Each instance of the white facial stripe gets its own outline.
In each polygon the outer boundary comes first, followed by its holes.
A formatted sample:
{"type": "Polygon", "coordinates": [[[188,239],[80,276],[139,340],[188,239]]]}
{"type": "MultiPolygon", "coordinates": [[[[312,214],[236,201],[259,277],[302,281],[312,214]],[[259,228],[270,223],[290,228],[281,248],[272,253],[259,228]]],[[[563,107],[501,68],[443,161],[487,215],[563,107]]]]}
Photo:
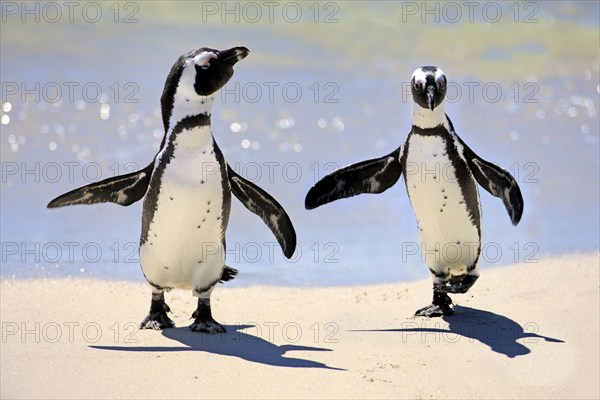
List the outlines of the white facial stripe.
{"type": "Polygon", "coordinates": [[[195,91],[194,87],[196,76],[196,70],[195,66],[198,60],[205,63],[212,58],[216,57],[215,53],[204,52],[192,58],[189,58],[186,62],[174,96],[174,103],[171,117],[169,121],[169,126],[171,130],[175,127],[176,123],[186,117],[204,113],[210,115],[214,98],[214,94],[207,96],[199,96],[195,91]]]}
{"type": "Polygon", "coordinates": [[[423,68],[417,68],[413,73],[412,77],[414,78],[415,82],[421,83],[425,83],[426,82],[426,78],[427,76],[422,69],[423,68]]]}
{"type": "Polygon", "coordinates": [[[438,80],[442,79],[443,78],[441,77],[445,75],[443,71],[439,68],[437,68],[435,72],[434,78],[435,76],[435,81],[438,82],[438,80]]]}
{"type": "Polygon", "coordinates": [[[216,54],[212,52],[202,52],[193,58],[195,65],[200,66],[200,67],[209,65],[210,60],[213,59],[217,58],[216,54]]]}
{"type": "MultiPolygon", "coordinates": [[[[414,72],[412,76],[417,84],[418,83],[424,84],[428,75],[428,74],[423,71],[422,68],[417,68],[414,72]]],[[[434,73],[434,77],[436,82],[443,80],[444,72],[440,68],[436,68],[435,72],[434,73]]]]}

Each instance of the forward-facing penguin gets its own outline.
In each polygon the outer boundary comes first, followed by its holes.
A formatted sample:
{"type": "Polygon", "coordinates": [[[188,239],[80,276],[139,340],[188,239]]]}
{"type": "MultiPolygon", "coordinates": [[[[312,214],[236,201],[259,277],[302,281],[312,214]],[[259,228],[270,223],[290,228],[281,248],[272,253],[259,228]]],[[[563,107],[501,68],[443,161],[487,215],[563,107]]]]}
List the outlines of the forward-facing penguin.
{"type": "Polygon", "coordinates": [[[49,208],[78,204],[90,204],[111,202],[126,206],[144,197],[139,255],[141,267],[146,279],[152,287],[151,311],[141,323],[140,328],[159,329],[173,327],[175,323],[166,315],[170,310],[164,299],[164,292],[174,288],[190,290],[198,297],[198,305],[192,316],[195,320],[190,326],[191,330],[210,333],[224,332],[225,328],[212,318],[210,296],[217,282],[231,280],[238,273],[235,269],[225,266],[225,234],[229,219],[232,193],[241,201],[243,205],[262,219],[275,235],[286,257],[292,257],[296,246],[296,235],[290,219],[279,203],[263,190],[236,174],[225,160],[211,133],[210,121],[212,104],[218,90],[223,87],[233,74],[233,65],[250,54],[246,47],[236,47],[221,51],[203,47],[183,55],[175,62],[166,80],[161,99],[162,115],[165,133],[160,149],[150,164],[140,171],[111,178],[79,188],[56,198],[48,204],[49,208]]]}
{"type": "Polygon", "coordinates": [[[466,293],[480,276],[477,265],[481,247],[481,236],[480,225],[481,213],[477,182],[494,196],[501,198],[515,226],[520,221],[523,210],[523,201],[520,190],[515,180],[507,171],[477,156],[457,135],[450,120],[443,110],[447,84],[443,71],[436,67],[426,66],[416,70],[412,75],[411,86],[413,99],[412,128],[404,144],[387,156],[358,163],[335,171],[316,183],[309,191],[305,200],[305,208],[312,209],[341,198],[345,198],[364,193],[382,193],[396,183],[402,173],[411,203],[416,214],[421,250],[433,278],[433,303],[416,311],[416,315],[430,317],[453,314],[452,301],[447,293],[466,293]]]}

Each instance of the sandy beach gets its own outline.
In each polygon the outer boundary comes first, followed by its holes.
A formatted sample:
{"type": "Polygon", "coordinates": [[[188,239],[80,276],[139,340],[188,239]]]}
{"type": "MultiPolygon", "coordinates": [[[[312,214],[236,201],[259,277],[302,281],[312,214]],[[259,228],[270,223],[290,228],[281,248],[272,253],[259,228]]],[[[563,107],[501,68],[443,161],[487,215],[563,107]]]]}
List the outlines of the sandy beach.
{"type": "MultiPolygon", "coordinates": [[[[0,399],[600,399],[600,21],[600,1],[258,1],[0,1],[0,51],[0,399]],[[217,286],[212,296],[213,317],[227,328],[226,334],[206,335],[188,329],[197,302],[190,292],[175,290],[165,295],[176,327],[162,331],[138,330],[149,310],[151,290],[139,266],[140,233],[150,226],[142,200],[128,206],[105,204],[47,209],[50,200],[82,186],[145,169],[152,160],[164,183],[145,190],[151,201],[158,188],[171,198],[156,220],[171,244],[197,234],[197,245],[207,245],[220,228],[227,242],[226,263],[240,272],[236,280],[217,286]],[[451,210],[470,192],[458,183],[465,175],[444,159],[460,153],[470,159],[469,147],[480,158],[509,172],[518,184],[524,201],[524,215],[516,227],[502,200],[479,186],[481,277],[467,294],[453,296],[456,314],[436,320],[413,316],[416,310],[431,303],[432,285],[421,251],[431,250],[419,236],[421,205],[443,213],[454,233],[463,230],[451,210]],[[229,202],[209,185],[188,185],[201,175],[211,176],[216,147],[193,158],[191,147],[210,145],[205,118],[210,103],[210,135],[231,169],[272,196],[287,211],[297,234],[296,251],[288,260],[270,228],[233,195],[227,229],[220,223],[196,224],[193,235],[182,222],[210,213],[214,217],[229,202]],[[383,193],[357,196],[308,211],[305,199],[311,187],[338,168],[391,154],[403,144],[414,155],[431,145],[432,157],[401,157],[407,164],[396,184],[383,193]],[[449,121],[443,120],[441,102],[427,115],[413,97],[413,73],[424,65],[444,70],[445,82],[434,73],[435,87],[449,121]],[[464,143],[446,147],[429,135],[421,145],[407,145],[412,126],[430,126],[429,115],[449,124],[464,143]],[[243,46],[251,52],[242,61],[216,52],[197,58],[195,79],[172,68],[181,55],[203,48],[224,50],[243,46]],[[436,197],[411,195],[410,181],[445,183],[436,197]],[[197,202],[179,201],[187,190],[198,191],[197,202]],[[209,93],[223,77],[230,77],[219,92],[209,93]],[[202,127],[180,136],[192,120],[202,127]]],[[[379,173],[373,175],[379,189],[389,180],[379,173]]],[[[467,200],[469,222],[476,222],[473,204],[467,200]]],[[[165,245],[163,255],[183,253],[165,245]]],[[[141,194],[132,182],[124,191],[141,194]]],[[[474,249],[460,234],[461,247],[474,249]]],[[[252,210],[265,203],[254,198],[252,210]]]]}
{"type": "Polygon", "coordinates": [[[189,331],[188,323],[196,302],[188,292],[176,291],[166,294],[177,328],[161,331],[137,330],[137,324],[146,314],[149,303],[149,287],[140,283],[70,279],[56,280],[1,280],[1,398],[438,398],[599,398],[599,257],[597,253],[559,257],[483,271],[481,279],[467,295],[455,295],[456,315],[439,319],[414,318],[412,312],[430,300],[429,281],[358,287],[302,288],[268,287],[233,288],[220,285],[213,295],[213,315],[227,327],[228,333],[210,336],[189,331]]]}

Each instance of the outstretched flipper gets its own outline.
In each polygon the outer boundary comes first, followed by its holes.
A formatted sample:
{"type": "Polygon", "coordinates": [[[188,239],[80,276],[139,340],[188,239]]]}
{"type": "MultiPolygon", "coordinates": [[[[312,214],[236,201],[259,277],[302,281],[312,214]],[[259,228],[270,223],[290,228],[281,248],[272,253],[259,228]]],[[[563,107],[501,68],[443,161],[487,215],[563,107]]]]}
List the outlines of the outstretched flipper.
{"type": "Polygon", "coordinates": [[[294,254],[296,247],[296,233],[289,217],[281,205],[271,196],[259,187],[240,176],[228,165],[228,175],[231,188],[233,193],[247,209],[261,218],[274,234],[280,245],[285,256],[289,258],[294,254]]]}
{"type": "Polygon", "coordinates": [[[146,192],[148,187],[154,166],[154,160],[153,162],[143,169],[135,172],[110,178],[75,189],[52,200],[46,207],[53,208],[72,205],[85,204],[93,204],[109,202],[116,203],[120,205],[127,206],[141,199],[146,192]]]}
{"type": "Polygon", "coordinates": [[[516,181],[509,172],[494,164],[482,159],[473,152],[457,135],[457,138],[464,148],[463,154],[472,173],[478,183],[487,191],[494,196],[501,198],[510,217],[513,225],[517,226],[522,216],[524,207],[524,203],[520,189],[516,181]]]}
{"type": "Polygon", "coordinates": [[[469,164],[472,164],[471,169],[478,183],[490,193],[495,196],[501,198],[510,217],[513,225],[517,225],[522,217],[524,206],[524,202],[518,185],[512,175],[498,166],[478,158],[473,158],[469,164]]]}
{"type": "Polygon", "coordinates": [[[350,165],[340,169],[326,176],[314,185],[309,191],[306,196],[305,203],[305,208],[309,210],[342,198],[346,198],[365,193],[382,193],[396,183],[401,176],[402,170],[400,159],[403,152],[403,145],[393,152],[383,157],[369,160],[350,165]]]}

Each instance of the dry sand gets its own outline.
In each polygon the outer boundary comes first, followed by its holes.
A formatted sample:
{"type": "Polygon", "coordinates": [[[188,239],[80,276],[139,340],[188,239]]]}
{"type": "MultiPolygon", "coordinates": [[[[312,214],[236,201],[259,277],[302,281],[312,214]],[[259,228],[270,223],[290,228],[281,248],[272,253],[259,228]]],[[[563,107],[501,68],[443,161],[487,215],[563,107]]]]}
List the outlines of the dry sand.
{"type": "Polygon", "coordinates": [[[187,326],[196,302],[188,292],[174,291],[166,295],[178,328],[161,331],[137,330],[137,325],[149,309],[149,286],[128,282],[84,280],[1,280],[1,316],[2,324],[0,392],[2,398],[512,398],[599,398],[599,254],[567,256],[483,271],[481,278],[467,295],[455,295],[456,315],[440,319],[413,318],[412,313],[430,300],[429,281],[361,287],[314,288],[257,287],[228,289],[220,285],[213,295],[213,315],[229,329],[227,334],[210,336],[191,332],[187,326]]]}

